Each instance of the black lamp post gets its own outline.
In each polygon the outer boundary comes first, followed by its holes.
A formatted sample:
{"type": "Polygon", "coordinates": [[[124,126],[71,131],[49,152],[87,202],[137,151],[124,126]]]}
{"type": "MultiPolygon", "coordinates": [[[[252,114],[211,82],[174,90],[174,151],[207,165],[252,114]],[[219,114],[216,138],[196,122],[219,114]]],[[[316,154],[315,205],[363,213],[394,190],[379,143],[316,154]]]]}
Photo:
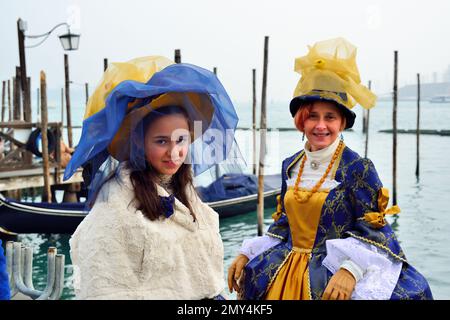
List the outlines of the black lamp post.
{"type": "Polygon", "coordinates": [[[26,47],[31,48],[36,47],[42,44],[56,28],[65,25],[69,29],[67,33],[59,36],[62,45],[64,50],[77,50],[78,48],[80,35],[71,33],[68,23],[61,23],[56,25],[49,31],[40,35],[25,35],[25,31],[27,30],[27,22],[19,18],[17,22],[18,38],[19,47],[20,67],[21,88],[23,100],[24,120],[27,122],[31,122],[31,114],[30,91],[27,79],[25,51],[25,38],[36,39],[44,38],[39,43],[32,45],[26,47]]]}

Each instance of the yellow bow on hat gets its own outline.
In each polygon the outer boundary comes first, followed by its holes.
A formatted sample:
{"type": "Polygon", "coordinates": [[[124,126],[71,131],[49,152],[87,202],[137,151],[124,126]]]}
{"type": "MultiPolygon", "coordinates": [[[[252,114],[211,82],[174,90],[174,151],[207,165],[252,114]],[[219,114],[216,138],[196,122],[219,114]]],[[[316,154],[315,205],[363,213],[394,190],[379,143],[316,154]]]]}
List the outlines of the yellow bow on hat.
{"type": "Polygon", "coordinates": [[[356,47],[343,38],[338,38],[319,42],[310,47],[307,55],[296,59],[294,70],[302,75],[296,87],[294,93],[294,97],[309,95],[320,95],[324,98],[331,99],[345,106],[350,109],[357,103],[368,110],[375,105],[376,97],[370,90],[361,84],[360,75],[356,63],[356,47]]]}

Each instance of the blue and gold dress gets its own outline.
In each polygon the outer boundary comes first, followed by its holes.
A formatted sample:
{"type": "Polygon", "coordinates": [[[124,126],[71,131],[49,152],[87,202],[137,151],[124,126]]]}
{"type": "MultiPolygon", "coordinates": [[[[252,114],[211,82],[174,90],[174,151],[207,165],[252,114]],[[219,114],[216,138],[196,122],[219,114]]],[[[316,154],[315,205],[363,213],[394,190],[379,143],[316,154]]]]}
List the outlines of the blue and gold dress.
{"type": "MultiPolygon", "coordinates": [[[[344,145],[340,150],[330,177],[337,182],[337,186],[330,189],[322,189],[312,194],[308,201],[303,203],[296,200],[295,189],[286,182],[293,177],[291,169],[302,160],[305,152],[301,151],[283,161],[282,168],[282,188],[277,210],[273,217],[275,221],[268,229],[267,235],[281,240],[280,242],[264,251],[249,261],[244,270],[245,277],[242,284],[241,298],[245,299],[310,300],[320,299],[333,273],[328,270],[322,263],[327,255],[326,240],[352,238],[369,245],[374,246],[394,261],[400,263],[398,279],[394,286],[390,299],[432,299],[431,290],[425,278],[408,263],[391,227],[384,219],[386,212],[386,189],[384,189],[373,164],[369,159],[363,158],[344,145]]],[[[299,188],[297,197],[307,194],[310,190],[299,188]]]]}

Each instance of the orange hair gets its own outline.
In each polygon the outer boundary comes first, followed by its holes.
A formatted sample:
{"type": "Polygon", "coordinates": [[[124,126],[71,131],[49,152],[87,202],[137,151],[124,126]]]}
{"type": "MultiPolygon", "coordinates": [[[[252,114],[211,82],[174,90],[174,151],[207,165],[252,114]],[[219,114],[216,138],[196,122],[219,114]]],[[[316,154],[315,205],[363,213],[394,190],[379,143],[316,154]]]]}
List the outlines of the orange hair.
{"type": "Polygon", "coordinates": [[[296,127],[299,131],[304,132],[304,123],[308,118],[313,106],[313,103],[306,103],[308,104],[303,104],[297,111],[294,118],[294,122],[296,127]]]}
{"type": "MultiPolygon", "coordinates": [[[[314,103],[315,102],[310,102],[312,103],[306,103],[300,106],[296,114],[295,113],[294,122],[296,127],[299,131],[304,132],[304,124],[306,120],[309,116],[313,107],[314,103]]],[[[340,107],[335,104],[334,104],[336,107],[338,111],[341,116],[342,122],[342,129],[343,131],[346,126],[346,124],[347,120],[344,113],[341,109],[340,107]]]]}

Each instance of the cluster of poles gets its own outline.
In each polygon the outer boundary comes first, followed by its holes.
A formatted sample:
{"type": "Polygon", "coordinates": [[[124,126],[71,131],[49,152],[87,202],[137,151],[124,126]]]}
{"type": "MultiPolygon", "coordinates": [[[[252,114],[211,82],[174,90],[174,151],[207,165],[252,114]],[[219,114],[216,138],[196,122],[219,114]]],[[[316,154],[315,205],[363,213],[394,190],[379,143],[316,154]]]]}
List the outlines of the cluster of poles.
{"type": "MultiPolygon", "coordinates": [[[[393,200],[393,205],[397,205],[397,132],[397,121],[398,99],[398,51],[394,51],[394,70],[393,93],[393,112],[392,116],[393,150],[393,200]]],[[[416,165],[415,174],[418,181],[420,177],[420,106],[421,92],[420,73],[417,73],[417,106],[416,129],[416,165]]],[[[369,130],[370,109],[368,110],[364,110],[363,117],[363,132],[365,135],[365,150],[364,155],[367,159],[368,152],[369,130]]],[[[371,89],[371,81],[369,81],[368,88],[371,89]]]]}

